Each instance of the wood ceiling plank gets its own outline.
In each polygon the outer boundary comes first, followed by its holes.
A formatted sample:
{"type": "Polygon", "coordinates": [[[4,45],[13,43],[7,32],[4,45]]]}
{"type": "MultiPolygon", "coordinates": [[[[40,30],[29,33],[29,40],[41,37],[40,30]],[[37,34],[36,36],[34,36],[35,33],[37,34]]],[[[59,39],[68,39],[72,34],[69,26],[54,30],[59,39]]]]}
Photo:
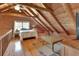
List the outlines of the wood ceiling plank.
{"type": "Polygon", "coordinates": [[[8,6],[10,6],[6,3],[0,5],[0,9],[2,9],[8,6]]]}
{"type": "Polygon", "coordinates": [[[38,10],[42,10],[49,11],[48,9],[38,6],[31,4],[21,4],[23,5],[27,8],[33,8],[38,10]]]}
{"type": "Polygon", "coordinates": [[[2,10],[1,12],[4,12],[14,8],[15,5],[11,5],[13,6],[10,6],[2,10]]]}
{"type": "MultiPolygon", "coordinates": [[[[43,24],[36,18],[33,18],[35,22],[36,22],[40,25],[46,30],[47,30],[48,33],[49,31],[49,29],[43,24]]],[[[31,15],[26,9],[25,11],[31,16],[31,15]]]]}
{"type": "Polygon", "coordinates": [[[71,8],[70,4],[64,3],[62,5],[63,7],[71,18],[74,22],[75,25],[76,23],[76,18],[73,13],[71,8]]]}
{"type": "MultiPolygon", "coordinates": [[[[26,18],[28,13],[28,16],[31,16],[27,11],[23,10],[22,10],[24,14],[25,12],[26,18]]],[[[31,18],[32,18],[35,23],[36,21],[36,23],[41,25],[39,22],[34,19],[36,17],[32,16],[31,18]]]]}
{"type": "Polygon", "coordinates": [[[71,7],[72,10],[79,9],[79,3],[70,3],[71,7]]]}
{"type": "Polygon", "coordinates": [[[21,9],[21,12],[25,14],[27,18],[28,17],[36,18],[36,16],[32,16],[26,12],[26,11],[21,9]]]}
{"type": "MultiPolygon", "coordinates": [[[[28,11],[22,10],[25,14],[27,18],[27,13],[28,15],[28,16],[32,16],[27,12],[28,11]]],[[[35,23],[39,24],[42,25],[32,17],[31,17],[35,23]]]]}
{"type": "Polygon", "coordinates": [[[42,21],[41,20],[31,9],[29,9],[31,12],[32,13],[36,16],[37,16],[37,19],[41,21],[40,22],[44,24],[53,34],[54,31],[52,29],[47,26],[47,24],[46,24],[42,21]]]}
{"type": "Polygon", "coordinates": [[[5,13],[0,13],[0,15],[4,15],[13,16],[23,17],[27,17],[24,15],[15,13],[11,13],[3,12],[5,13]]]}
{"type": "Polygon", "coordinates": [[[56,17],[53,13],[53,11],[51,10],[53,9],[49,8],[50,7],[45,4],[43,4],[45,7],[51,11],[52,11],[52,12],[49,13],[52,15],[52,16],[60,26],[65,32],[68,36],[70,34],[63,26],[56,17]]]}
{"type": "Polygon", "coordinates": [[[45,8],[42,4],[43,3],[30,3],[33,5],[40,7],[45,8]]]}
{"type": "Polygon", "coordinates": [[[3,3],[5,4],[0,5],[0,12],[12,6],[13,5],[15,4],[7,3],[3,3]]]}
{"type": "Polygon", "coordinates": [[[47,21],[54,30],[58,33],[60,33],[52,24],[47,20],[49,19],[46,19],[44,15],[38,10],[35,10],[47,21]]]}

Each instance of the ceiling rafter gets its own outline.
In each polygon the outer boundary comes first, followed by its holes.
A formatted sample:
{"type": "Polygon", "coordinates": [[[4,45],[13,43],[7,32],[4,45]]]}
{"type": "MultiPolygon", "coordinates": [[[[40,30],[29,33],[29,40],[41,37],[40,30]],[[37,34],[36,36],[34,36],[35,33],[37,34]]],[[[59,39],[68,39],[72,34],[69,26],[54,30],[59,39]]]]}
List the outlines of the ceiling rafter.
{"type": "MultiPolygon", "coordinates": [[[[36,19],[32,17],[33,21],[34,21],[42,27],[49,32],[44,26],[39,23],[36,19]]],[[[27,12],[30,17],[31,15],[26,11],[23,13],[27,14],[27,12]]]]}
{"type": "Polygon", "coordinates": [[[13,8],[14,8],[15,5],[12,5],[2,10],[1,12],[4,12],[9,10],[13,8]]]}
{"type": "MultiPolygon", "coordinates": [[[[25,12],[26,18],[28,13],[28,16],[31,16],[27,11],[23,10],[22,10],[24,14],[25,12]]],[[[34,19],[33,20],[34,21],[37,23],[40,23],[38,22],[33,18],[36,18],[34,16],[30,18],[34,19]]]]}
{"type": "Polygon", "coordinates": [[[4,3],[0,5],[0,10],[10,5],[6,4],[8,3],[4,3]]]}
{"type": "Polygon", "coordinates": [[[75,25],[76,25],[76,18],[73,13],[72,10],[72,9],[69,3],[63,3],[62,5],[67,12],[68,14],[72,19],[73,20],[75,25]]]}
{"type": "MultiPolygon", "coordinates": [[[[27,13],[28,15],[28,16],[32,16],[27,12],[28,11],[22,10],[25,14],[27,18],[27,13]]],[[[33,19],[35,18],[31,17],[35,23],[36,21],[37,24],[40,23],[35,20],[33,19]]]]}
{"type": "Polygon", "coordinates": [[[48,9],[38,6],[31,4],[21,4],[23,5],[27,8],[33,8],[38,10],[42,10],[49,11],[48,9]]]}
{"type": "Polygon", "coordinates": [[[42,21],[41,20],[31,9],[28,10],[32,11],[30,12],[34,14],[33,15],[37,16],[37,19],[41,21],[40,22],[44,24],[53,34],[54,31],[50,28],[48,28],[50,27],[46,25],[48,24],[46,24],[42,21]]]}
{"type": "Polygon", "coordinates": [[[28,15],[26,11],[21,9],[21,13],[22,12],[28,17],[36,18],[36,16],[31,16],[30,14],[28,15]]]}
{"type": "Polygon", "coordinates": [[[3,12],[4,13],[0,13],[0,15],[4,15],[13,16],[24,17],[26,16],[24,15],[15,13],[11,13],[3,12]]]}
{"type": "MultiPolygon", "coordinates": [[[[43,24],[36,18],[33,18],[36,22],[42,26],[43,28],[49,32],[49,29],[43,24]]],[[[24,8],[26,12],[30,15],[31,15],[28,11],[24,8]]]]}
{"type": "Polygon", "coordinates": [[[45,7],[51,11],[52,11],[52,12],[49,13],[52,15],[52,16],[60,26],[65,32],[67,35],[71,35],[70,34],[63,26],[56,17],[55,15],[54,15],[52,9],[50,8],[49,7],[47,4],[43,4],[45,7]]]}
{"type": "Polygon", "coordinates": [[[4,3],[3,5],[2,3],[2,7],[0,4],[0,12],[2,12],[2,11],[7,9],[14,5],[15,4],[10,4],[4,3]]]}
{"type": "Polygon", "coordinates": [[[57,33],[61,33],[48,21],[42,13],[38,10],[35,10],[38,12],[49,24],[57,33]]]}
{"type": "MultiPolygon", "coordinates": [[[[8,11],[15,8],[13,7],[17,4],[13,4],[11,5],[6,8],[2,10],[0,14],[3,15],[8,15],[8,14],[12,16],[20,16],[21,14],[20,15],[18,14],[13,13],[9,12],[9,13],[5,11],[8,11]]],[[[29,17],[36,17],[34,16],[26,16],[29,17]]],[[[23,12],[24,13],[24,17],[25,17],[25,13],[23,12]]],[[[20,11],[20,13],[21,13],[21,12],[20,11]]],[[[23,16],[22,15],[22,17],[23,17],[23,16]]]]}

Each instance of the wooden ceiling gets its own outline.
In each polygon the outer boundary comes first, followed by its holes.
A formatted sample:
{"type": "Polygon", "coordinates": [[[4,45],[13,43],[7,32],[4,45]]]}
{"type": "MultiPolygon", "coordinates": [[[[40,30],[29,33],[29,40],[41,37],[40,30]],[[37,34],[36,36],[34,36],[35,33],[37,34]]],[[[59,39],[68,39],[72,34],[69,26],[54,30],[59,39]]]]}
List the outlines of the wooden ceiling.
{"type": "Polygon", "coordinates": [[[76,35],[76,12],[79,12],[78,9],[79,11],[79,4],[71,4],[57,3],[50,3],[52,4],[48,3],[20,3],[21,7],[21,12],[15,10],[14,7],[16,4],[12,4],[5,3],[1,4],[0,5],[0,15],[9,15],[13,16],[26,17],[31,17],[34,19],[32,20],[39,24],[45,29],[48,31],[54,33],[52,32],[60,33],[58,34],[63,33],[67,35],[76,35]]]}

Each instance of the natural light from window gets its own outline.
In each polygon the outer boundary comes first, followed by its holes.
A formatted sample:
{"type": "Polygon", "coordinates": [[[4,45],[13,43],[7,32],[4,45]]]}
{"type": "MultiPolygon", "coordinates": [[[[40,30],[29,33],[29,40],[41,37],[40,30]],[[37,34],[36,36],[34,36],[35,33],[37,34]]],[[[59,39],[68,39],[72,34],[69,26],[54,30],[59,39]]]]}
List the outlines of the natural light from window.
{"type": "Polygon", "coordinates": [[[14,28],[15,32],[17,30],[25,30],[26,28],[26,30],[31,28],[30,27],[30,26],[29,22],[25,21],[15,21],[14,25],[15,23],[14,28]]]}

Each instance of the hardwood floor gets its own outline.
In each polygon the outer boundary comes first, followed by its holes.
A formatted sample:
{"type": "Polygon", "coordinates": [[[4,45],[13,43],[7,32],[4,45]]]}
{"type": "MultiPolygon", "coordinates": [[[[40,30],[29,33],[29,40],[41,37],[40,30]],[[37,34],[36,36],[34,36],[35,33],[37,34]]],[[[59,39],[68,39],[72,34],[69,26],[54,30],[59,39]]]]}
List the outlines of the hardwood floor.
{"type": "Polygon", "coordinates": [[[18,40],[12,40],[9,44],[4,54],[4,56],[24,56],[24,54],[22,46],[20,41],[18,40]]]}
{"type": "Polygon", "coordinates": [[[37,40],[33,38],[34,39],[23,40],[23,41],[22,43],[19,39],[15,39],[11,41],[5,53],[4,52],[4,56],[45,56],[53,54],[52,53],[52,52],[51,48],[47,47],[48,43],[40,39],[37,39],[37,40]]]}

